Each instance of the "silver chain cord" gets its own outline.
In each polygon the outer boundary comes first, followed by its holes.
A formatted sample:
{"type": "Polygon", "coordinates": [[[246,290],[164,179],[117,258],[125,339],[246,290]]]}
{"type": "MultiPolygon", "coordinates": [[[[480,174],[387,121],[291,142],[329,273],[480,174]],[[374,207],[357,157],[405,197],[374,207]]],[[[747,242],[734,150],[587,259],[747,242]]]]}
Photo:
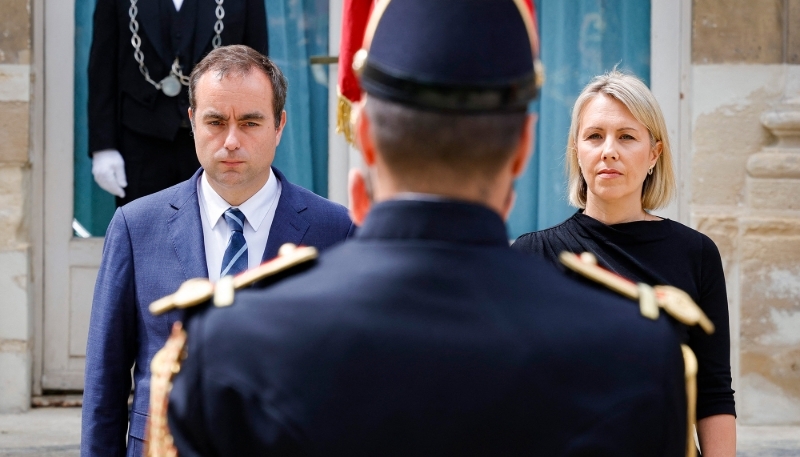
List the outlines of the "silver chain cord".
{"type": "MultiPolygon", "coordinates": [[[[149,75],[149,71],[144,62],[144,55],[141,49],[141,39],[138,34],[139,24],[136,18],[138,14],[137,0],[130,0],[129,16],[130,20],[129,29],[132,34],[131,43],[134,49],[134,58],[138,64],[140,72],[148,83],[152,84],[157,90],[161,90],[162,86],[161,82],[154,81],[149,75]]],[[[221,34],[224,28],[223,20],[225,12],[223,6],[224,0],[215,0],[217,4],[215,11],[217,19],[214,26],[215,35],[212,41],[212,46],[215,49],[221,46],[221,34]]],[[[183,74],[178,57],[176,57],[172,65],[170,74],[176,77],[182,85],[189,86],[189,77],[183,74]]]]}
{"type": "Polygon", "coordinates": [[[214,26],[215,36],[212,41],[213,48],[215,49],[221,46],[221,34],[224,28],[223,19],[225,14],[223,6],[223,0],[216,0],[217,5],[215,11],[217,20],[214,26]]]}

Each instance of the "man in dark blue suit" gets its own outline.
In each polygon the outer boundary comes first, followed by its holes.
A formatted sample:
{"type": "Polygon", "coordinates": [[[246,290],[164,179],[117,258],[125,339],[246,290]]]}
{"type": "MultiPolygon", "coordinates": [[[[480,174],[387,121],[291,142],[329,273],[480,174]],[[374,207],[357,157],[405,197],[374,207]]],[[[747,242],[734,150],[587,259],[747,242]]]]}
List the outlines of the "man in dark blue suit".
{"type": "MultiPolygon", "coordinates": [[[[643,318],[636,303],[570,278],[540,260],[511,251],[503,219],[512,207],[514,179],[522,173],[529,157],[534,120],[525,110],[536,94],[534,70],[535,32],[521,0],[392,0],[375,9],[373,39],[359,72],[367,98],[356,127],[375,201],[354,239],[321,254],[315,265],[264,288],[239,292],[230,308],[201,307],[186,321],[186,359],[173,379],[167,421],[180,455],[320,455],[543,455],[680,456],[686,448],[686,401],[681,350],[667,318],[643,318]]],[[[356,193],[354,208],[365,208],[363,193],[356,193]]]]}
{"type": "Polygon", "coordinates": [[[93,302],[86,363],[82,432],[82,456],[125,455],[127,438],[127,455],[141,455],[149,398],[150,362],[155,352],[163,346],[172,324],[182,316],[178,310],[155,318],[147,309],[151,302],[176,290],[184,280],[196,277],[216,279],[242,268],[253,267],[277,255],[280,245],[289,242],[324,249],[346,238],[354,228],[345,209],[289,182],[271,163],[287,118],[283,109],[287,84],[281,72],[268,58],[245,46],[229,46],[212,51],[192,72],[189,115],[192,121],[198,157],[203,167],[189,180],[119,208],[108,229],[93,302]],[[127,401],[130,392],[132,366],[135,392],[129,419],[127,401]],[[241,236],[244,242],[235,248],[238,258],[229,259],[227,254],[241,236]],[[227,216],[232,209],[239,217],[238,231],[227,216]]]}

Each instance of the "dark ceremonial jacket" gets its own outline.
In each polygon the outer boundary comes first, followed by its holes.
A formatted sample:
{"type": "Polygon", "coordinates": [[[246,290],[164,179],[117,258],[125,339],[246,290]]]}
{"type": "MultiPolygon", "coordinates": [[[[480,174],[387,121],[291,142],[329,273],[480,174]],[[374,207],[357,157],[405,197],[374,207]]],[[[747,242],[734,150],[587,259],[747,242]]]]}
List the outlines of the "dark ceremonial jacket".
{"type": "MultiPolygon", "coordinates": [[[[152,357],[164,344],[175,321],[181,319],[182,311],[174,311],[155,317],[147,310],[151,302],[174,292],[187,278],[208,277],[199,204],[196,189],[201,169],[189,180],[118,208],[107,231],[102,260],[94,292],[87,349],[83,407],[81,456],[125,456],[125,442],[128,417],[127,399],[131,389],[131,367],[134,366],[133,377],[136,386],[130,418],[128,455],[140,456],[149,402],[150,364],[152,357]]],[[[263,258],[267,260],[276,256],[280,246],[287,242],[324,249],[348,237],[353,227],[345,208],[290,183],[277,169],[272,168],[282,187],[263,258]]]]}
{"type": "MultiPolygon", "coordinates": [[[[93,36],[88,70],[89,82],[89,153],[108,148],[126,150],[120,144],[119,128],[123,126],[140,134],[172,141],[182,123],[186,126],[188,102],[187,88],[183,87],[178,97],[168,97],[145,80],[134,57],[129,12],[130,0],[97,0],[93,23],[93,36]]],[[[138,34],[142,39],[141,49],[151,78],[157,82],[168,75],[176,55],[180,55],[184,75],[188,76],[192,69],[213,47],[216,0],[184,0],[181,11],[176,13],[172,0],[139,0],[137,20],[139,24],[138,34]]],[[[266,16],[264,0],[224,0],[224,27],[221,35],[222,45],[245,44],[264,54],[268,51],[266,16]]]]}
{"type": "Polygon", "coordinates": [[[572,280],[544,261],[529,258],[509,248],[504,224],[497,214],[484,207],[464,203],[396,200],[376,205],[354,238],[322,254],[316,265],[264,289],[239,292],[231,308],[203,308],[188,319],[188,355],[174,381],[169,408],[169,425],[181,456],[357,455],[543,455],[683,456],[685,446],[686,407],[682,357],[678,342],[665,316],[653,321],[641,316],[636,303],[572,280]]]}

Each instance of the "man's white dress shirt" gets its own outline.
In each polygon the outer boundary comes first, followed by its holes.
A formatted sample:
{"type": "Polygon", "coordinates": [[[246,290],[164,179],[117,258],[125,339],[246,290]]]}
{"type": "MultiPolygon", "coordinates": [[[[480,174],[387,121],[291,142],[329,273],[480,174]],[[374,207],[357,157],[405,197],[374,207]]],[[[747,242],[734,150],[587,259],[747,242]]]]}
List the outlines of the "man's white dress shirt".
{"type": "MultiPolygon", "coordinates": [[[[209,278],[213,283],[219,280],[222,260],[231,232],[223,215],[226,210],[232,206],[223,199],[209,184],[206,173],[204,171],[197,183],[198,196],[203,232],[205,251],[209,278]]],[[[252,268],[261,264],[281,191],[281,186],[271,168],[270,175],[265,185],[255,194],[237,208],[242,211],[246,219],[243,232],[248,248],[248,267],[252,268]]]]}

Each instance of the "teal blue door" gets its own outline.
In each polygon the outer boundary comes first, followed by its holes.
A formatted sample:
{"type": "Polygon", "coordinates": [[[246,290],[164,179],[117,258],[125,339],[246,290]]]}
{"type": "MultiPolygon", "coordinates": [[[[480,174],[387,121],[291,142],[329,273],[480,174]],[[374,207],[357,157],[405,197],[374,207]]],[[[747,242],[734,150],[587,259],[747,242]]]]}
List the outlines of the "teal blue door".
{"type": "Polygon", "coordinates": [[[75,0],[75,26],[74,112],[74,220],[85,228],[87,232],[93,236],[104,236],[108,224],[115,210],[114,197],[97,186],[94,182],[91,171],[91,160],[88,155],[88,124],[87,111],[88,89],[87,72],[92,35],[92,17],[96,0],[75,0]]]}

